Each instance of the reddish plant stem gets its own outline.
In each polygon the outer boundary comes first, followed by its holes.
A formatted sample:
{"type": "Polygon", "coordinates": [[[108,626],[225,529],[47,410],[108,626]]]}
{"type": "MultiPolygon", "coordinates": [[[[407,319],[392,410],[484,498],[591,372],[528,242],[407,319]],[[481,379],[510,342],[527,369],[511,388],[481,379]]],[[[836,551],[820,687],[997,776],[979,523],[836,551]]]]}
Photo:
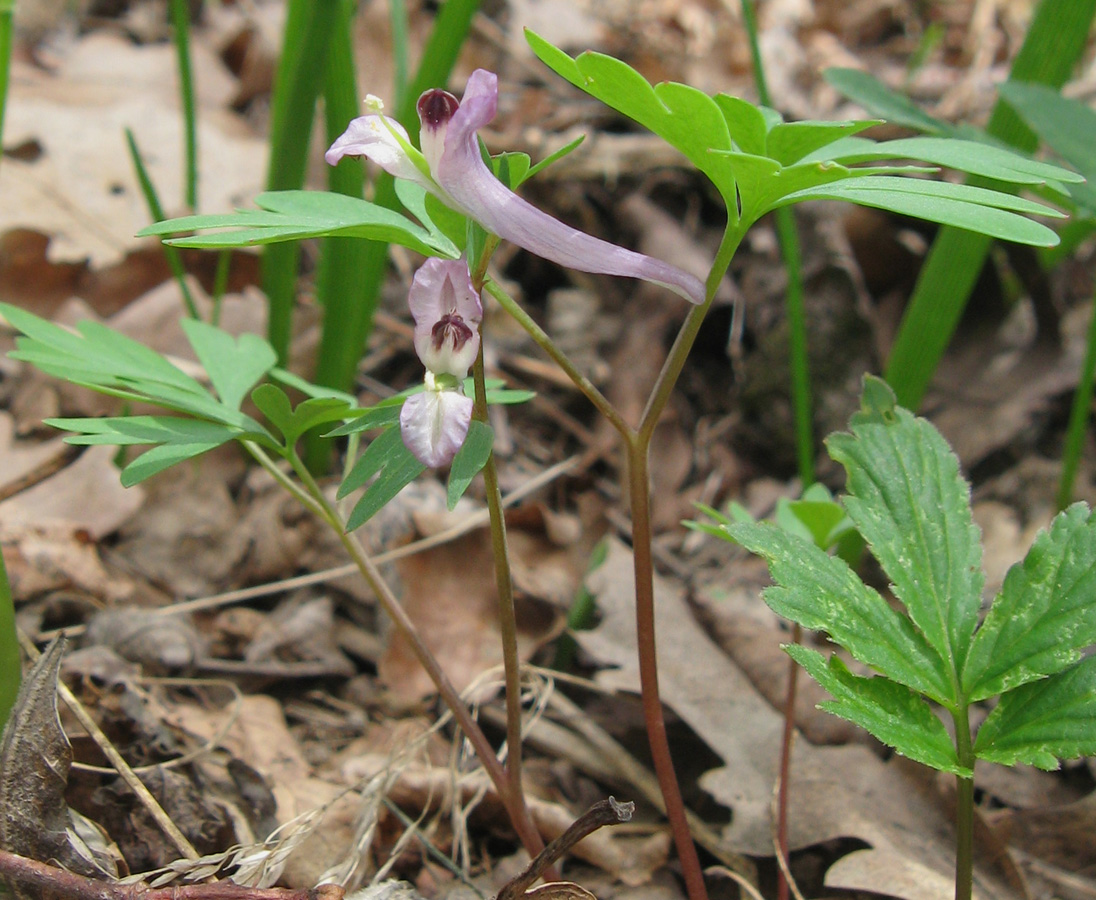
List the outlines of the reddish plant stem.
{"type": "Polygon", "coordinates": [[[119,883],[92,879],[0,849],[0,875],[14,887],[44,900],[342,900],[345,891],[339,885],[327,884],[311,889],[253,888],[226,881],[159,888],[153,888],[143,883],[119,883]]]}
{"type": "MultiPolygon", "coordinates": [[[[786,864],[790,866],[788,843],[788,820],[787,816],[792,748],[795,724],[795,707],[799,666],[794,660],[789,660],[788,679],[784,712],[785,719],[782,740],[778,787],[776,832],[777,836],[777,849],[786,864]]],[[[789,900],[789,884],[783,867],[778,867],[777,900],[789,900]]],[[[801,625],[795,624],[793,629],[792,642],[798,644],[801,639],[801,625]]]]}
{"type": "Polygon", "coordinates": [[[627,442],[629,491],[631,510],[636,599],[637,649],[643,712],[656,776],[660,786],[687,890],[690,900],[707,900],[707,892],[697,851],[691,835],[667,737],[659,690],[653,581],[652,538],[650,507],[648,461],[649,442],[634,438],[627,442]]]}

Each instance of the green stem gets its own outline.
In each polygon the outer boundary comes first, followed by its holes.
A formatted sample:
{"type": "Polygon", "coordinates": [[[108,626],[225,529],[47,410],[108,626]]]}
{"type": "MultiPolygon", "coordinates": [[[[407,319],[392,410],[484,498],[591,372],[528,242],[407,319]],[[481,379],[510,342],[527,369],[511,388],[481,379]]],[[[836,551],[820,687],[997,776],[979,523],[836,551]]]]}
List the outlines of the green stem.
{"type": "Polygon", "coordinates": [[[612,405],[597,388],[554,343],[547,334],[502,287],[490,280],[485,283],[485,288],[530,336],[534,341],[564,372],[602,415],[625,437],[631,433],[631,429],[612,405]]]}
{"type": "Polygon", "coordinates": [[[286,487],[332,528],[366,581],[428,675],[465,736],[469,740],[494,786],[526,851],[535,857],[545,846],[525,807],[520,793],[515,794],[491,745],[435,658],[423,641],[417,629],[384,579],[376,565],[353,535],[347,531],[339,514],[328,501],[309,470],[294,451],[287,453],[287,460],[304,487],[295,484],[263,449],[252,442],[245,442],[244,447],[279,483],[286,487]]]}
{"type": "MultiPolygon", "coordinates": [[[[969,777],[957,776],[956,841],[955,900],[971,900],[973,885],[973,840],[974,808],[974,784],[973,775],[969,777]]],[[[966,702],[962,701],[957,712],[953,713],[956,732],[957,757],[960,765],[973,771],[975,762],[971,741],[968,708],[966,702]]]]}
{"type": "MultiPolygon", "coordinates": [[[[524,804],[521,774],[522,750],[522,716],[520,659],[518,653],[516,615],[506,529],[496,463],[493,449],[483,469],[485,492],[489,515],[493,557],[498,597],[498,616],[504,668],[508,755],[507,762],[507,773],[513,793],[524,804]]],[[[475,395],[474,417],[486,424],[488,416],[483,357],[483,340],[473,368],[475,395]]]]}
{"type": "Polygon", "coordinates": [[[9,75],[10,61],[13,38],[13,20],[14,0],[0,0],[0,148],[2,148],[3,131],[9,75]]]}

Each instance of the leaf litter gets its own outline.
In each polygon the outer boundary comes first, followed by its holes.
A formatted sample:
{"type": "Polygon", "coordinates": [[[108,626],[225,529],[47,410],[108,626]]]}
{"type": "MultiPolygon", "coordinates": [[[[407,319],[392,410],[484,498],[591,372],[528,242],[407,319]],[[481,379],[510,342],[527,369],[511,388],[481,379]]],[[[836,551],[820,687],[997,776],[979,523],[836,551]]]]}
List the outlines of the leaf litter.
{"type": "MultiPolygon", "coordinates": [[[[153,793],[181,819],[221,823],[200,861],[180,863],[153,830],[125,793],[77,768],[55,810],[121,808],[109,829],[127,858],[160,868],[159,883],[231,873],[240,883],[312,886],[327,873],[355,883],[387,868],[439,894],[453,878],[421,842],[497,874],[504,866],[479,850],[505,819],[481,776],[467,772],[448,731],[435,729],[422,680],[391,642],[366,590],[344,581],[230,609],[164,616],[171,603],[343,564],[334,542],[229,451],[163,475],[143,489],[121,490],[108,448],[74,457],[38,425],[44,416],[111,413],[102,400],[3,364],[0,382],[0,537],[23,623],[38,635],[65,626],[90,629],[63,670],[127,755],[160,754],[153,793]],[[392,729],[402,721],[420,728],[401,755],[392,729]],[[192,675],[191,685],[145,683],[153,672],[192,675]],[[244,694],[225,703],[227,676],[244,694]]],[[[774,234],[764,223],[752,232],[656,442],[658,545],[666,703],[724,765],[700,776],[719,849],[772,870],[771,807],[785,666],[780,625],[756,599],[761,584],[675,526],[692,502],[796,490],[790,479],[783,290],[774,234]],[[747,307],[741,335],[729,337],[734,298],[747,307]]],[[[143,248],[130,236],[147,221],[120,139],[131,123],[167,203],[180,195],[179,125],[170,45],[130,42],[93,27],[57,55],[53,72],[20,63],[14,73],[0,191],[0,295],[68,323],[95,315],[167,353],[182,353],[178,297],[154,246],[143,248]]],[[[1051,491],[1045,486],[1089,311],[1091,275],[1074,271],[1055,296],[1071,308],[1061,322],[1065,351],[1042,342],[1025,302],[1005,321],[1001,286],[983,286],[984,320],[967,321],[926,405],[976,472],[976,514],[987,533],[990,582],[1025,550],[1051,491]]],[[[792,787],[793,867],[819,860],[813,885],[919,898],[950,894],[949,790],[814,710],[809,696],[800,703],[792,787]]],[[[540,391],[535,414],[507,410],[506,486],[572,452],[588,460],[514,515],[515,576],[528,618],[524,653],[544,663],[594,542],[617,516],[621,474],[583,406],[528,345],[508,344],[499,364],[540,391]],[[564,540],[549,520],[591,499],[597,511],[564,540]]],[[[856,113],[813,74],[828,64],[862,64],[945,113],[977,119],[989,107],[979,81],[1000,74],[992,55],[966,45],[970,3],[937,12],[942,43],[911,76],[903,63],[930,22],[913,4],[772,2],[762,11],[763,43],[777,106],[793,116],[845,118],[856,113]]],[[[647,135],[618,133],[614,119],[558,84],[506,92],[490,143],[545,155],[549,141],[588,132],[588,142],[548,176],[559,212],[590,217],[592,197],[642,250],[708,259],[714,246],[704,194],[647,135]]],[[[618,52],[650,76],[751,96],[748,51],[733,3],[513,3],[505,26],[485,17],[464,64],[500,67],[504,80],[529,82],[520,27],[535,13],[566,48],[618,52]]],[[[827,212],[811,213],[811,237],[805,242],[820,432],[843,425],[859,371],[884,355],[926,238],[887,218],[859,228],[827,212]]],[[[254,196],[265,141],[252,128],[276,58],[278,4],[257,3],[248,21],[228,3],[194,31],[199,74],[203,212],[226,210],[254,196]],[[232,43],[242,57],[229,76],[217,53],[232,43]]],[[[1024,896],[1008,858],[1020,864],[1033,897],[1091,891],[1092,771],[1078,766],[1063,774],[986,771],[983,857],[1005,859],[1004,871],[979,873],[985,897],[1024,896]]],[[[465,685],[496,663],[492,575],[468,577],[469,553],[488,574],[484,530],[399,564],[405,591],[440,635],[465,634],[454,668],[465,685]]],[[[618,285],[575,279],[597,299],[579,327],[577,354],[626,408],[681,312],[669,306],[637,320],[629,306],[662,299],[631,297],[618,285]]],[[[562,828],[588,798],[613,790],[644,800],[642,743],[624,736],[593,754],[558,750],[527,764],[535,814],[547,835],[562,828]]],[[[581,662],[622,709],[634,687],[627,550],[613,541],[608,562],[590,577],[601,621],[581,638],[581,662]]],[[[609,900],[621,879],[652,898],[681,896],[665,864],[667,835],[653,825],[637,835],[608,834],[581,882],[609,900]]],[[[224,317],[233,333],[264,331],[254,256],[236,253],[224,317]]],[[[379,553],[443,527],[424,518],[420,493],[365,537],[379,553]]],[[[366,377],[388,380],[410,342],[380,316],[366,377]]],[[[506,269],[535,309],[542,280],[560,277],[518,254],[506,269]]],[[[994,40],[1009,53],[1022,24],[1014,4],[979,4],[998,13],[994,40]]],[[[307,309],[294,343],[295,370],[303,370],[316,343],[307,309]]],[[[368,10],[371,57],[384,71],[386,17],[368,10]]],[[[598,711],[577,704],[568,715],[589,737],[598,711]]],[[[81,762],[102,762],[76,727],[70,730],[81,762]]],[[[208,286],[211,264],[195,253],[187,267],[208,286]]],[[[1092,500],[1092,472],[1083,471],[1078,491],[1092,500]]],[[[421,35],[428,17],[413,9],[412,32],[421,35]]],[[[529,733],[534,745],[552,722],[545,717],[529,733]]],[[[640,820],[658,822],[653,797],[640,820]]]]}

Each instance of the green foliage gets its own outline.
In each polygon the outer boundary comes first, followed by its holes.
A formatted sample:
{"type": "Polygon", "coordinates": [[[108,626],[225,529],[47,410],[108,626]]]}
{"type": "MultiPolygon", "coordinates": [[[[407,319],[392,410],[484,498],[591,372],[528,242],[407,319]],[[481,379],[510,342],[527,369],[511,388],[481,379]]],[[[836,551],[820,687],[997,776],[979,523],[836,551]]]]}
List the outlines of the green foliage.
{"type": "Polygon", "coordinates": [[[959,474],[958,461],[934,427],[899,407],[885,383],[868,377],[861,411],[852,417],[849,433],[831,435],[827,442],[831,456],[845,467],[849,484],[844,508],[889,578],[901,612],[868,586],[841,560],[824,553],[814,541],[782,527],[723,519],[703,529],[742,544],[767,559],[775,584],[765,592],[765,600],[777,613],[826,634],[876,675],[867,677],[852,673],[842,661],[802,647],[785,648],[835,697],[824,708],[860,725],[905,756],[967,778],[974,767],[952,743],[924,697],[942,704],[958,722],[966,723],[971,703],[1000,695],[1000,702],[976,734],[973,756],[1004,763],[1024,762],[1045,768],[1056,768],[1058,759],[1096,753],[1096,656],[1081,660],[1083,650],[1096,641],[1096,517],[1079,503],[1057,517],[1049,530],[1040,534],[1024,560],[1013,567],[979,628],[982,583],[980,535],[971,517],[969,487],[959,474]]]}
{"type": "Polygon", "coordinates": [[[724,198],[732,226],[744,229],[775,208],[809,199],[837,199],[885,209],[1010,240],[1042,246],[1054,246],[1058,237],[1049,229],[1016,213],[1055,216],[1055,210],[999,192],[900,176],[924,171],[907,165],[856,167],[841,164],[845,161],[907,159],[944,165],[1009,184],[1078,181],[1076,174],[1044,163],[1036,163],[997,147],[985,153],[981,146],[967,142],[924,139],[881,143],[850,137],[879,121],[784,123],[778,113],[720,93],[713,98],[687,85],[667,81],[653,86],[627,64],[603,54],[586,52],[573,59],[527,29],[526,38],[538,58],[566,80],[662,137],[709,177],[724,198]]]}
{"type": "MultiPolygon", "coordinates": [[[[135,415],[98,418],[57,418],[46,423],[75,433],[65,440],[78,445],[152,446],[123,467],[120,480],[129,487],[167,468],[233,440],[252,442],[291,461],[296,459],[296,445],[309,431],[335,423],[326,438],[383,429],[358,459],[339,488],[339,498],[366,486],[351,514],[348,526],[352,530],[365,522],[426,468],[404,447],[398,426],[401,407],[410,390],[366,409],[357,407],[351,395],[310,384],[275,366],[275,351],[262,337],[246,334],[236,338],[202,321],[185,319],[181,326],[211,382],[212,391],[154,351],[93,321],[81,322],[74,333],[13,306],[0,303],[0,312],[22,334],[11,357],[32,363],[44,372],[113,396],[167,408],[180,415],[135,415]],[[282,386],[261,381],[269,377],[307,396],[295,406],[282,386]],[[247,397],[268,422],[264,425],[240,409],[247,397]]],[[[486,462],[494,436],[489,426],[474,422],[466,442],[452,465],[448,500],[453,506],[486,462]]],[[[488,382],[487,403],[526,403],[532,392],[509,390],[498,379],[488,382]]]]}
{"type": "Polygon", "coordinates": [[[256,245],[282,241],[331,236],[354,237],[400,244],[425,255],[457,258],[460,251],[428,217],[424,227],[398,213],[365,200],[336,193],[292,190],[262,193],[254,199],[259,210],[240,210],[234,213],[188,216],[153,224],[139,232],[139,236],[176,234],[182,231],[228,228],[235,230],[170,239],[167,243],[180,247],[218,247],[256,245]]]}

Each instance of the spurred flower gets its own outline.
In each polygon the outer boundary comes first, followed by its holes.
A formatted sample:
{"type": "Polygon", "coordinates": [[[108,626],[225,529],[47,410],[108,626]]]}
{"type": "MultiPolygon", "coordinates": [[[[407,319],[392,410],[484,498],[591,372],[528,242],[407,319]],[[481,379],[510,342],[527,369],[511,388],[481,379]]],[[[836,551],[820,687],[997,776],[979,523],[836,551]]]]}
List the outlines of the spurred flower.
{"type": "Polygon", "coordinates": [[[465,378],[478,353],[480,340],[478,327],[482,319],[481,301],[471,282],[466,261],[431,258],[426,261],[415,274],[409,295],[409,305],[415,324],[414,345],[418,355],[428,370],[436,374],[450,374],[458,378],[465,378]]]}
{"type": "Polygon", "coordinates": [[[464,395],[459,383],[454,387],[443,387],[448,376],[436,380],[431,372],[426,372],[426,390],[407,398],[402,407],[400,418],[401,434],[404,444],[417,459],[428,467],[435,468],[449,464],[463,444],[467,435],[473,410],[473,400],[464,395]]]}
{"type": "Polygon", "coordinates": [[[422,154],[410,147],[405,130],[394,120],[374,113],[354,120],[327,152],[326,160],[333,165],[346,155],[365,155],[394,176],[414,180],[446,203],[474,220],[494,234],[550,261],[581,271],[638,278],[665,286],[694,303],[704,301],[704,286],[698,278],[668,263],[622,248],[569,227],[523,200],[494,177],[481,156],[476,131],[494,118],[498,100],[497,75],[479,68],[470,76],[462,102],[444,90],[428,90],[417,101],[421,125],[422,154]]]}

